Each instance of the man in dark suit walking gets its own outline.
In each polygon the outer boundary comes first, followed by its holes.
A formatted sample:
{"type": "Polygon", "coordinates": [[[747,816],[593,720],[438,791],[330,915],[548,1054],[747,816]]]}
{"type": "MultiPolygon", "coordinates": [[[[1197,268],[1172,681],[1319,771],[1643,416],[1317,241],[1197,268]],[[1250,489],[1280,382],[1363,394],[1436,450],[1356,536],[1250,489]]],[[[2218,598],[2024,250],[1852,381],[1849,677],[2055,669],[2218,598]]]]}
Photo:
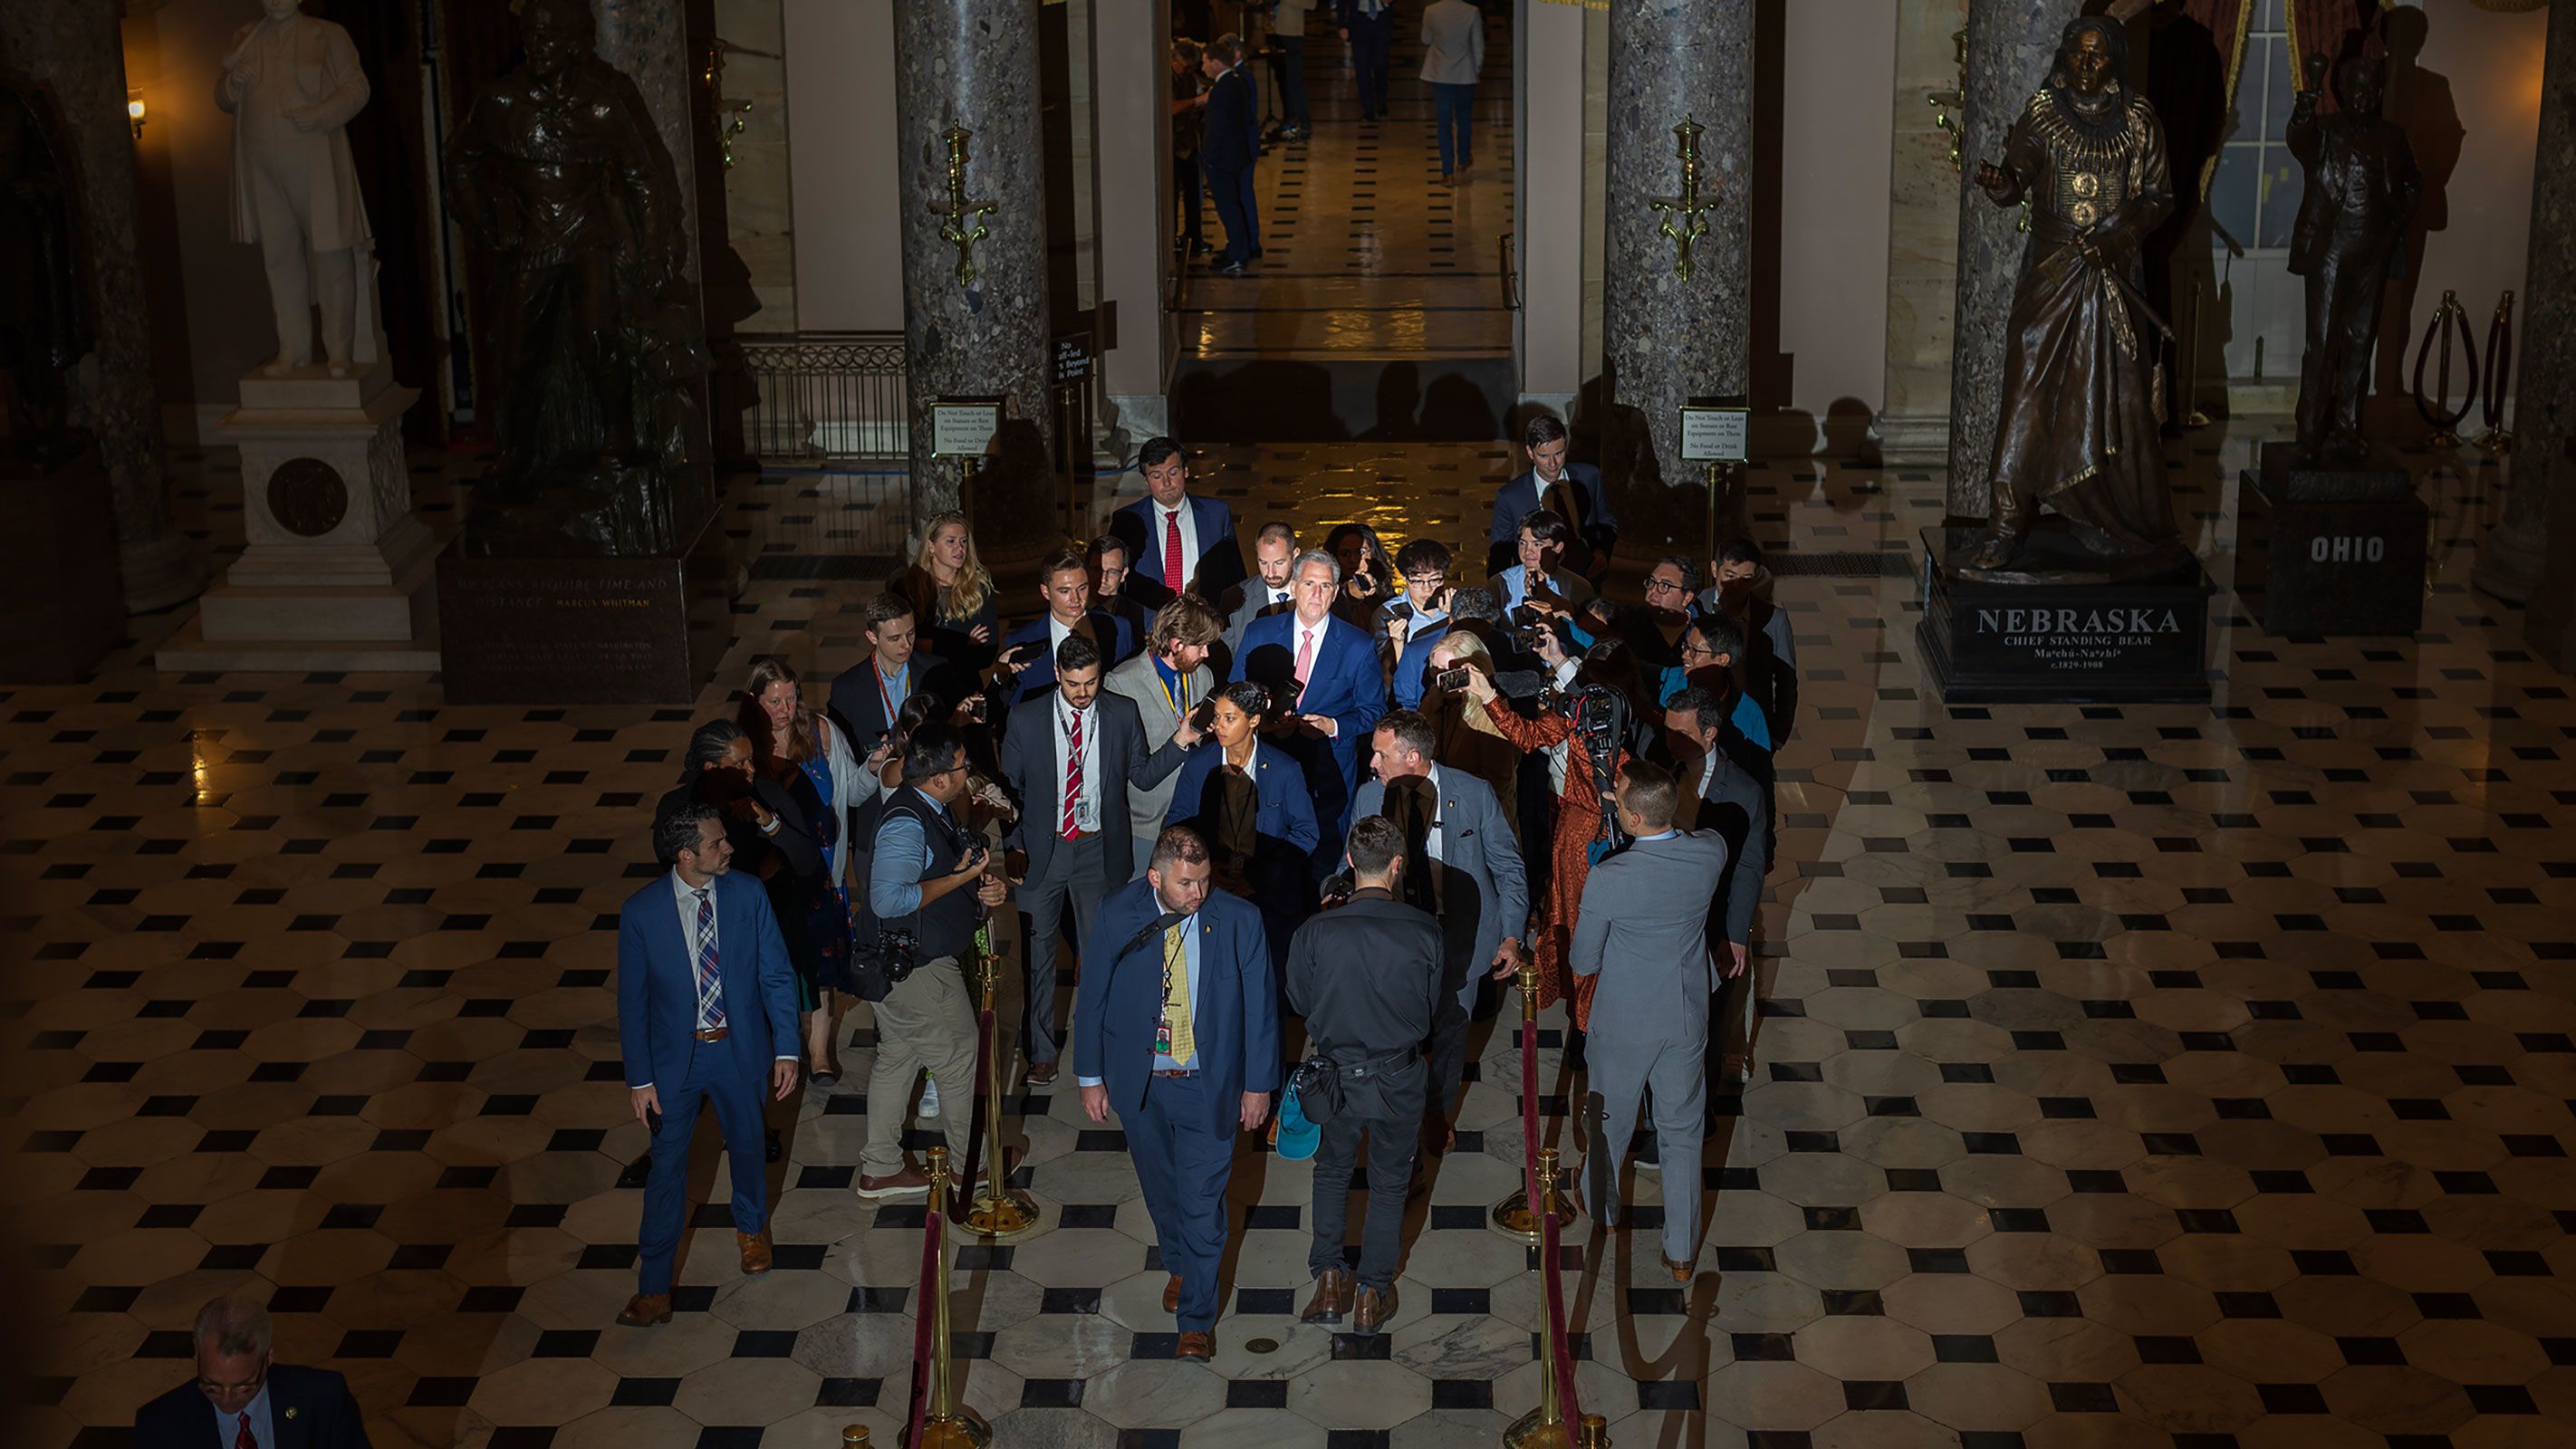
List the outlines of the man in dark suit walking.
{"type": "Polygon", "coordinates": [[[1260,254],[1253,166],[1260,153],[1259,108],[1251,78],[1242,65],[1244,52],[1239,36],[1229,33],[1207,44],[1202,69],[1211,82],[1204,109],[1204,131],[1199,156],[1201,169],[1228,237],[1226,250],[1216,262],[1218,272],[1239,277],[1260,254]]]}
{"type": "Polygon", "coordinates": [[[672,867],[629,897],[620,910],[616,985],[623,1064],[635,1116],[653,1133],[639,1236],[638,1290],[617,1321],[637,1328],[669,1321],[675,1252],[683,1229],[689,1145],[701,1104],[713,1106],[733,1168],[732,1214],[743,1273],[766,1273],[773,1257],[767,1221],[762,1088],[783,1101],[797,1086],[796,1009],[791,964],[772,909],[758,884],[729,875],[733,848],[714,809],[694,804],[656,824],[657,851],[672,867]]]}
{"type": "Polygon", "coordinates": [[[1588,562],[1605,565],[1618,537],[1618,526],[1609,501],[1605,480],[1596,466],[1568,461],[1570,442],[1565,424],[1552,414],[1541,413],[1531,418],[1524,429],[1523,446],[1531,466],[1497,490],[1489,528],[1489,572],[1498,573],[1514,564],[1520,528],[1529,514],[1551,506],[1548,493],[1562,485],[1569,495],[1560,499],[1574,513],[1560,515],[1579,528],[1579,538],[1588,562]]]}
{"type": "Polygon", "coordinates": [[[1394,0],[1338,0],[1341,37],[1349,43],[1357,76],[1357,91],[1363,121],[1373,121],[1389,113],[1389,70],[1394,27],[1394,0]]]}
{"type": "Polygon", "coordinates": [[[1341,566],[1328,552],[1308,551],[1297,558],[1292,583],[1293,611],[1257,618],[1245,628],[1230,678],[1258,681],[1290,706],[1284,717],[1295,728],[1282,744],[1298,759],[1307,780],[1322,839],[1314,855],[1316,881],[1331,873],[1339,858],[1338,844],[1348,826],[1359,752],[1386,706],[1386,686],[1374,643],[1365,632],[1331,612],[1340,591],[1341,566]]]}
{"type": "Polygon", "coordinates": [[[1109,522],[1109,533],[1128,544],[1128,589],[1146,607],[1157,608],[1183,590],[1215,603],[1246,576],[1231,509],[1222,500],[1190,494],[1188,454],[1172,438],[1156,437],[1139,449],[1138,462],[1149,496],[1116,509],[1109,522]]]}
{"type": "Polygon", "coordinates": [[[1429,1075],[1420,1049],[1452,993],[1444,987],[1442,931],[1431,915],[1399,898],[1400,877],[1412,869],[1401,827],[1383,816],[1367,815],[1354,822],[1346,854],[1356,887],[1345,905],[1305,921],[1290,943],[1285,974],[1288,1002],[1305,1017],[1311,1049],[1334,1066],[1342,1095],[1341,1107],[1324,1123],[1314,1159],[1310,1267],[1316,1291],[1300,1317],[1306,1323],[1338,1324],[1347,1310],[1359,1335],[1377,1334],[1392,1315],[1407,1188],[1429,1096],[1429,1075]],[[1343,1256],[1350,1183],[1363,1133],[1369,1144],[1369,1192],[1356,1290],[1343,1256]]]}
{"type": "Polygon", "coordinates": [[[1402,709],[1380,718],[1372,734],[1372,780],[1360,786],[1353,807],[1359,816],[1386,816],[1403,829],[1406,858],[1401,898],[1437,917],[1443,930],[1443,993],[1428,1039],[1429,1093],[1422,1131],[1427,1151],[1445,1153],[1455,1137],[1449,1116],[1461,1084],[1468,1028],[1485,975],[1516,972],[1522,960],[1522,938],[1529,912],[1526,872],[1505,810],[1489,784],[1463,770],[1445,769],[1433,760],[1435,729],[1422,714],[1402,709]]]}
{"type": "Polygon", "coordinates": [[[196,1378],[144,1404],[135,1415],[135,1449],[371,1449],[361,1409],[340,1372],[273,1363],[273,1326],[267,1309],[248,1297],[212,1299],[199,1310],[192,1335],[196,1378]]]}
{"type": "Polygon", "coordinates": [[[1226,1191],[1236,1132],[1260,1129],[1280,1080],[1277,992],[1259,913],[1250,903],[1211,891],[1212,864],[1206,842],[1194,831],[1176,826],[1162,832],[1145,876],[1109,896],[1085,944],[1074,1022],[1075,1064],[1082,1108],[1090,1121],[1101,1125],[1117,1110],[1169,1275],[1163,1305],[1177,1315],[1176,1358],[1204,1362],[1213,1357],[1213,1327],[1220,1304],[1218,1272],[1228,1235],[1226,1191]]]}
{"type": "Polygon", "coordinates": [[[841,726],[853,754],[864,757],[891,728],[909,698],[926,690],[945,693],[951,684],[946,664],[939,657],[917,647],[917,618],[913,604],[899,593],[885,592],[870,600],[865,609],[864,635],[870,646],[870,656],[833,678],[829,696],[830,713],[841,726]]]}
{"type": "Polygon", "coordinates": [[[1130,783],[1152,788],[1179,768],[1199,733],[1183,719],[1162,750],[1149,752],[1141,718],[1134,701],[1102,691],[1103,661],[1091,641],[1075,635],[1056,651],[1056,693],[1015,707],[1000,755],[1003,782],[1020,811],[1004,844],[1013,854],[1011,876],[1027,915],[1024,1032],[1030,1085],[1053,1083],[1060,1051],[1056,1027],[1058,934],[1069,908],[1077,943],[1088,939],[1101,897],[1131,877],[1133,846],[1127,802],[1130,783]]]}

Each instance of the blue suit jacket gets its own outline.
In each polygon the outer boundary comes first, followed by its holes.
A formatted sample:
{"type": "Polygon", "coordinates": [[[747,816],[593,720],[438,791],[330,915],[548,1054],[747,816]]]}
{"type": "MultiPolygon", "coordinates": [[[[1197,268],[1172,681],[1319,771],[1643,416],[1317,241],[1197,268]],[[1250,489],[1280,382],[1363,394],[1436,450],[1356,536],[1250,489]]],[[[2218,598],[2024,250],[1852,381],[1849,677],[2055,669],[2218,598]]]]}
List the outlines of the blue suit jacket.
{"type": "MultiPolygon", "coordinates": [[[[1243,1093],[1276,1091],[1280,1084],[1280,1042],[1275,979],[1261,921],[1255,907],[1223,892],[1211,892],[1195,919],[1200,938],[1199,990],[1191,1010],[1198,1065],[1208,1079],[1212,1132],[1227,1138],[1236,1130],[1243,1093]]],[[[1102,1079],[1113,1108],[1126,1119],[1140,1109],[1154,1060],[1154,1037],[1164,998],[1160,942],[1150,939],[1123,949],[1163,914],[1149,879],[1140,877],[1102,899],[1091,934],[1084,941],[1074,1020],[1074,1069],[1077,1076],[1102,1079]]]]}
{"type": "Polygon", "coordinates": [[[1178,591],[1193,591],[1213,604],[1247,576],[1231,510],[1222,500],[1191,494],[1186,496],[1199,551],[1198,558],[1187,560],[1188,576],[1178,581],[1165,578],[1164,544],[1157,507],[1150,495],[1117,509],[1110,519],[1109,532],[1129,546],[1131,575],[1126,587],[1144,603],[1158,608],[1178,591]]]}
{"type": "MultiPolygon", "coordinates": [[[[1256,751],[1253,774],[1257,805],[1255,828],[1259,836],[1293,844],[1301,854],[1310,853],[1320,844],[1320,829],[1304,779],[1291,757],[1266,742],[1256,751]]],[[[1165,826],[1195,822],[1201,813],[1208,780],[1223,759],[1223,749],[1211,736],[1192,748],[1183,759],[1165,819],[1165,826]]]]}
{"type": "Polygon", "coordinates": [[[1238,66],[1218,78],[1207,93],[1200,150],[1201,166],[1210,171],[1233,171],[1251,167],[1260,154],[1260,108],[1249,68],[1238,66]]]}
{"type": "MultiPolygon", "coordinates": [[[[1534,471],[1525,471],[1505,484],[1496,495],[1489,530],[1489,544],[1507,550],[1515,543],[1522,519],[1540,507],[1544,491],[1534,471]]],[[[1602,475],[1595,465],[1570,461],[1566,466],[1566,476],[1582,490],[1589,512],[1587,534],[1615,537],[1618,527],[1602,475]]],[[[1587,538],[1596,547],[1602,546],[1596,538],[1587,538]]]]}
{"type": "Polygon", "coordinates": [[[1357,778],[1357,753],[1387,708],[1387,692],[1374,642],[1356,626],[1329,614],[1305,690],[1298,695],[1294,681],[1296,614],[1289,610],[1253,620],[1246,628],[1229,677],[1238,680],[1249,678],[1272,687],[1282,713],[1327,715],[1336,721],[1337,733],[1333,739],[1284,741],[1280,747],[1298,756],[1305,771],[1318,825],[1337,842],[1348,826],[1351,794],[1357,778]]]}
{"type": "MultiPolygon", "coordinates": [[[[274,1363],[268,1377],[271,1430],[277,1442],[262,1449],[371,1449],[362,1414],[342,1374],[329,1370],[274,1363]]],[[[134,1443],[138,1449],[233,1449],[234,1434],[219,1432],[213,1407],[192,1380],[144,1404],[136,1413],[134,1443]]]]}
{"type": "MultiPolygon", "coordinates": [[[[1104,673],[1135,653],[1137,644],[1124,620],[1096,607],[1087,611],[1095,642],[1103,645],[1104,673]]],[[[1006,710],[1054,691],[1056,687],[1055,663],[1052,648],[1041,648],[1037,656],[1016,676],[1006,710]]],[[[1046,615],[1013,628],[1004,641],[1004,651],[1032,642],[1045,647],[1051,637],[1046,615]]]]}
{"type": "Polygon", "coordinates": [[[1391,696],[1397,708],[1418,709],[1427,690],[1427,670],[1430,657],[1452,626],[1453,619],[1445,617],[1406,635],[1405,646],[1396,658],[1390,683],[1391,696]]]}
{"type": "Polygon", "coordinates": [[[624,1072],[630,1088],[676,1081],[698,1051],[723,1053],[727,1067],[754,1081],[766,1079],[776,1056],[799,1054],[792,968],[774,913],[760,884],[733,872],[713,878],[720,980],[729,1034],[723,1042],[701,1044],[694,1039],[696,1016],[695,963],[681,925],[668,870],[633,893],[620,908],[616,990],[624,1072]]]}

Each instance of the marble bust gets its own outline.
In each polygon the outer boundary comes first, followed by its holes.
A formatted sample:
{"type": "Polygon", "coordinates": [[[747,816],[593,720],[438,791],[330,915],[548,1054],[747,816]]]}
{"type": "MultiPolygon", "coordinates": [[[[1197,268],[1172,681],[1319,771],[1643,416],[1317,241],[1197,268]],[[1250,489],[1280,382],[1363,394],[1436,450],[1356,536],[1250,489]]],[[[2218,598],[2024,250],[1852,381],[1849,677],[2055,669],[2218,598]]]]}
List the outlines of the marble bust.
{"type": "Polygon", "coordinates": [[[365,370],[377,357],[370,233],[345,127],[370,99],[371,89],[347,32],[340,25],[301,14],[300,0],[261,0],[262,17],[242,27],[221,59],[215,103],[234,118],[232,234],[235,240],[261,246],[277,331],[277,352],[263,371],[277,377],[313,366],[312,309],[319,302],[323,351],[334,377],[365,370]]]}

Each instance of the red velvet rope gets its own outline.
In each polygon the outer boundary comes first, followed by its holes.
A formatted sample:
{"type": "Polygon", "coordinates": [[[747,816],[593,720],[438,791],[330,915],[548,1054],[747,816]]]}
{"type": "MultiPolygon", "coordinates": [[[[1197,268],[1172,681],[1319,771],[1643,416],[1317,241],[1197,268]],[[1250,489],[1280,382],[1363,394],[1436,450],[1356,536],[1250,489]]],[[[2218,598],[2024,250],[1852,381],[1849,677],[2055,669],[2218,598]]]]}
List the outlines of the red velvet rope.
{"type": "Polygon", "coordinates": [[[924,1252],[916,1310],[916,1329],[912,1379],[908,1398],[907,1427],[902,1443],[919,1444],[928,1412],[937,1322],[936,1296],[943,1286],[940,1281],[945,1218],[934,1203],[925,1220],[924,1252]]]}

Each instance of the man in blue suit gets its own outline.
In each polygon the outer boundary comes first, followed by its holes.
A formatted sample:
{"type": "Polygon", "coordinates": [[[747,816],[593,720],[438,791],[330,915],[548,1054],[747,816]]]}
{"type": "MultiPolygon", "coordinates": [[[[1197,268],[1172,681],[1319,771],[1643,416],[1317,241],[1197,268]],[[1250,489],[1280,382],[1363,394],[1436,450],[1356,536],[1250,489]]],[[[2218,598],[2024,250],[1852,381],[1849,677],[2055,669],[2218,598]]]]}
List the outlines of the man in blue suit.
{"type": "Polygon", "coordinates": [[[1250,76],[1242,64],[1244,52],[1240,38],[1230,33],[1207,44],[1201,68],[1211,84],[1205,100],[1199,158],[1201,170],[1228,237],[1225,252],[1213,260],[1219,273],[1241,277],[1250,262],[1261,256],[1253,169],[1260,152],[1260,110],[1250,76]]]}
{"type": "Polygon", "coordinates": [[[1338,0],[1341,36],[1350,44],[1357,76],[1357,90],[1363,121],[1373,121],[1388,113],[1389,73],[1394,26],[1394,0],[1338,0]]]}
{"type": "Polygon", "coordinates": [[[1221,500],[1189,495],[1189,457],[1173,439],[1158,436],[1144,444],[1137,458],[1150,496],[1117,509],[1109,521],[1110,534],[1128,543],[1127,591],[1148,608],[1158,608],[1179,592],[1188,591],[1214,604],[1247,575],[1231,509],[1221,500]]]}
{"type": "Polygon", "coordinates": [[[1280,1086],[1280,1040],[1272,962],[1256,909],[1228,894],[1211,892],[1212,864],[1206,843],[1193,831],[1175,826],[1160,836],[1146,874],[1105,898],[1084,951],[1074,1020],[1075,1068],[1082,1109],[1096,1125],[1118,1114],[1170,1277],[1163,1296],[1180,1329],[1174,1357],[1205,1362],[1213,1356],[1213,1327],[1220,1304],[1218,1273],[1228,1234],[1227,1190],[1236,1130],[1257,1131],[1268,1117],[1269,1094],[1280,1086]]]}
{"type": "Polygon", "coordinates": [[[1600,470],[1594,465],[1568,462],[1569,440],[1564,422],[1543,412],[1531,418],[1524,430],[1523,442],[1531,467],[1502,486],[1495,498],[1489,531],[1489,575],[1511,567],[1523,518],[1547,505],[1547,492],[1562,482],[1573,491],[1580,515],[1578,532],[1586,563],[1605,566],[1618,536],[1618,526],[1600,470]]]}
{"type": "Polygon", "coordinates": [[[136,1413],[133,1443],[139,1449],[236,1449],[245,1442],[263,1449],[371,1449],[362,1411],[340,1372],[273,1363],[273,1324],[267,1309],[250,1296],[212,1299],[198,1312],[193,1329],[195,1378],[144,1404],[136,1413]]]}
{"type": "Polygon", "coordinates": [[[1323,838],[1315,854],[1314,879],[1320,881],[1335,868],[1348,827],[1359,752],[1386,706],[1386,686],[1373,640],[1331,611],[1340,589],[1341,568],[1332,555],[1315,549],[1298,557],[1292,579],[1292,611],[1259,618],[1247,626],[1230,677],[1259,681],[1290,706],[1282,718],[1294,727],[1281,743],[1303,768],[1323,838]]]}
{"type": "MultiPolygon", "coordinates": [[[[1064,548],[1040,563],[1040,596],[1048,613],[1014,629],[1006,636],[1001,656],[1003,663],[1019,671],[1007,688],[1008,709],[1051,695],[1057,688],[1055,657],[1067,637],[1086,636],[1112,668],[1134,654],[1141,641],[1133,638],[1125,622],[1111,613],[1091,607],[1089,561],[1083,548],[1064,548]]],[[[1000,724],[1007,731],[1007,714],[1000,724]]]]}
{"type": "Polygon", "coordinates": [[[689,1143],[702,1102],[713,1107],[731,1161],[733,1219],[743,1273],[758,1275],[771,1267],[772,1247],[767,1221],[762,1087],[782,1101],[795,1089],[798,1071],[795,998],[791,966],[773,912],[759,883],[729,875],[732,850],[718,814],[709,806],[692,804],[656,824],[656,852],[673,867],[628,897],[620,912],[617,985],[621,1045],[633,1112],[653,1133],[639,1236],[639,1287],[617,1322],[642,1328],[670,1320],[675,1251],[683,1228],[689,1143]]]}

